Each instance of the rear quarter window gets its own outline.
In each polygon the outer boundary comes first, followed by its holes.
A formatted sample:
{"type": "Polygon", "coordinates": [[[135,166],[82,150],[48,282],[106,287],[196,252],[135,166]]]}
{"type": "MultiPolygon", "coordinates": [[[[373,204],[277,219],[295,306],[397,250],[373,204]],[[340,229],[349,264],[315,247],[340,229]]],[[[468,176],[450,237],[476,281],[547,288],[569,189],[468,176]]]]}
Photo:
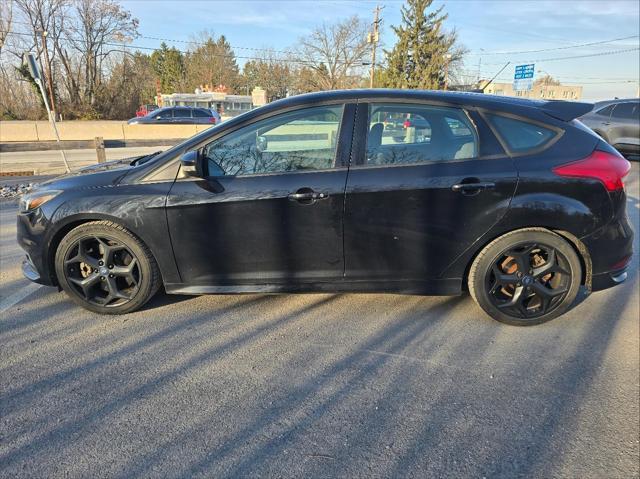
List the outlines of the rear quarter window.
{"type": "Polygon", "coordinates": [[[489,115],[491,122],[510,150],[514,152],[524,152],[542,147],[546,145],[558,135],[557,131],[553,129],[544,127],[540,125],[517,119],[498,115],[489,115]]]}

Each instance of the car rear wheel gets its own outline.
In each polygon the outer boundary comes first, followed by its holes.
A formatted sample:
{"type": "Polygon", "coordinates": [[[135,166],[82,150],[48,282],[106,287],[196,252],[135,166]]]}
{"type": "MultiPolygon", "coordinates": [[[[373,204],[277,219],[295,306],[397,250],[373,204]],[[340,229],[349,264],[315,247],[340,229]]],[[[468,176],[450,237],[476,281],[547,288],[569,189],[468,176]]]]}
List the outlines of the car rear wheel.
{"type": "Polygon", "coordinates": [[[70,231],[61,241],[56,252],[55,268],[59,284],[72,300],[86,309],[102,314],[122,314],[134,311],[144,305],[157,291],[160,285],[160,276],[156,262],[148,248],[130,232],[121,226],[109,221],[100,221],[82,224],[70,231]]]}
{"type": "Polygon", "coordinates": [[[582,275],[582,267],[578,256],[570,244],[562,237],[548,230],[540,228],[528,228],[508,233],[488,244],[476,257],[469,272],[468,284],[470,293],[479,306],[491,317],[504,323],[515,325],[534,325],[548,321],[566,312],[574,302],[580,287],[582,275]]]}

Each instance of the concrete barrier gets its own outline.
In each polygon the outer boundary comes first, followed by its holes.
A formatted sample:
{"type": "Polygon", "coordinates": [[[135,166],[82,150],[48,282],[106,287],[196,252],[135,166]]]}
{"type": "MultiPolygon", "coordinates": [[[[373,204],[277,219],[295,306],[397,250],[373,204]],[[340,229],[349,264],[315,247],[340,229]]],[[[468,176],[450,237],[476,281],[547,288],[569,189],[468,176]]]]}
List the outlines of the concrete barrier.
{"type": "Polygon", "coordinates": [[[124,124],[122,127],[124,140],[139,139],[152,139],[181,138],[187,138],[197,133],[197,125],[132,125],[124,124]]]}
{"type": "MultiPolygon", "coordinates": [[[[129,125],[125,122],[119,121],[63,121],[57,123],[61,141],[93,141],[95,137],[103,137],[105,141],[114,140],[150,140],[187,138],[212,126],[207,124],[173,125],[129,125]]],[[[42,142],[55,141],[55,135],[48,121],[0,121],[0,143],[5,144],[23,142],[42,142]]]]}
{"type": "Polygon", "coordinates": [[[22,122],[0,121],[0,143],[13,142],[25,142],[38,141],[38,135],[36,122],[22,122]]]}

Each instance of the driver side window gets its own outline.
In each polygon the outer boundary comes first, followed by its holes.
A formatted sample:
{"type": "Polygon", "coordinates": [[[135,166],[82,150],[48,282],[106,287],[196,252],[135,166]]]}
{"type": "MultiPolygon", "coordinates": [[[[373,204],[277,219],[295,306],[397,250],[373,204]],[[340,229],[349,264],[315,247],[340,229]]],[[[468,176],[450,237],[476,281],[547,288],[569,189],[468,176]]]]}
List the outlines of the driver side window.
{"type": "Polygon", "coordinates": [[[202,151],[207,176],[218,176],[248,175],[307,170],[317,170],[328,169],[334,166],[337,141],[343,109],[342,105],[302,109],[276,116],[239,129],[205,146],[202,151]]]}

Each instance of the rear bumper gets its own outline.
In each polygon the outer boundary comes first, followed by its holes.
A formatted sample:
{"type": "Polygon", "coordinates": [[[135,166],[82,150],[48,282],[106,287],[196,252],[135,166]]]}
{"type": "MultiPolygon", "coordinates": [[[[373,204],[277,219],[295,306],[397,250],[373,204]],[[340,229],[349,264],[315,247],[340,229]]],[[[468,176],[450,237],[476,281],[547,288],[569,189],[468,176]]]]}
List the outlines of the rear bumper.
{"type": "Polygon", "coordinates": [[[601,274],[593,275],[592,280],[592,291],[598,291],[602,290],[607,289],[620,284],[626,281],[628,275],[626,267],[624,269],[601,274]]]}
{"type": "Polygon", "coordinates": [[[592,290],[596,291],[608,288],[624,282],[627,276],[627,270],[633,256],[633,245],[634,233],[629,223],[626,213],[626,195],[621,191],[617,200],[621,205],[616,216],[606,225],[590,235],[581,238],[589,253],[592,269],[592,290]]]}

